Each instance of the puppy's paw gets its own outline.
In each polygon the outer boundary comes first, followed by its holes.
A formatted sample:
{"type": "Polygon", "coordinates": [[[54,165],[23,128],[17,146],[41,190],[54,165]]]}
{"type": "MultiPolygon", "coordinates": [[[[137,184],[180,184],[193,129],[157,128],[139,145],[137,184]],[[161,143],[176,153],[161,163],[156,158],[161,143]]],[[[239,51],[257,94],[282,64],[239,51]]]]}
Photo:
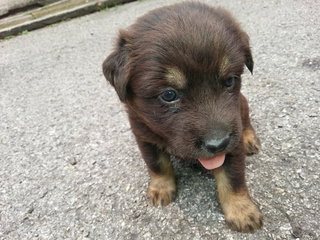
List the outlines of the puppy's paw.
{"type": "Polygon", "coordinates": [[[165,206],[172,202],[175,198],[176,194],[176,185],[174,179],[169,179],[166,177],[158,177],[160,178],[152,179],[150,185],[148,189],[147,197],[154,206],[165,206]]]}
{"type": "Polygon", "coordinates": [[[176,192],[175,190],[161,189],[154,189],[150,188],[149,187],[147,196],[151,203],[155,206],[165,206],[172,202],[175,198],[176,192]]]}
{"type": "Polygon", "coordinates": [[[260,141],[258,137],[256,135],[253,129],[245,129],[243,132],[243,138],[244,146],[246,154],[246,155],[250,156],[258,153],[261,147],[260,141]]]}
{"type": "Polygon", "coordinates": [[[244,232],[252,232],[257,229],[261,228],[263,224],[263,217],[261,212],[257,206],[252,201],[249,196],[240,196],[242,197],[237,197],[228,203],[224,205],[224,212],[226,221],[230,228],[237,231],[244,232]]]}

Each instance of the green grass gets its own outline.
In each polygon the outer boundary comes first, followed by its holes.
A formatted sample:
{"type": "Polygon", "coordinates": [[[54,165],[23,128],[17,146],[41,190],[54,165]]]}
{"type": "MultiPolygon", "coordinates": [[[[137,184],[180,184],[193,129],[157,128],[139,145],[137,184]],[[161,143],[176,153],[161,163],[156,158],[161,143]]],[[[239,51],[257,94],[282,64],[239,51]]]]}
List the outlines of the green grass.
{"type": "Polygon", "coordinates": [[[16,36],[10,35],[8,36],[7,36],[2,39],[7,40],[14,38],[16,36]]]}

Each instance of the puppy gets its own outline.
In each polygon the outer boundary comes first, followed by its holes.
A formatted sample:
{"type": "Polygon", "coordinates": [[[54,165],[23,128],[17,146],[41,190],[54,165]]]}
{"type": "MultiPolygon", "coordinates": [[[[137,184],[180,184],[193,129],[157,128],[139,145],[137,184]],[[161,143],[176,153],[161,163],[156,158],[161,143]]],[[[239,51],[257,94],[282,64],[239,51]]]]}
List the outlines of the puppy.
{"type": "Polygon", "coordinates": [[[126,30],[120,31],[115,49],[103,63],[103,71],[106,78],[115,89],[120,99],[126,106],[131,126],[143,158],[148,168],[151,180],[147,195],[154,205],[166,205],[173,201],[177,192],[174,171],[170,159],[170,154],[185,160],[198,161],[203,167],[212,171],[216,180],[219,199],[226,221],[232,229],[244,232],[252,231],[262,226],[262,214],[249,195],[245,180],[245,156],[256,153],[260,147],[260,143],[250,122],[247,99],[241,94],[241,76],[245,65],[252,74],[254,64],[249,45],[249,38],[229,12],[221,8],[214,8],[197,2],[185,2],[153,10],[140,18],[126,30]]]}

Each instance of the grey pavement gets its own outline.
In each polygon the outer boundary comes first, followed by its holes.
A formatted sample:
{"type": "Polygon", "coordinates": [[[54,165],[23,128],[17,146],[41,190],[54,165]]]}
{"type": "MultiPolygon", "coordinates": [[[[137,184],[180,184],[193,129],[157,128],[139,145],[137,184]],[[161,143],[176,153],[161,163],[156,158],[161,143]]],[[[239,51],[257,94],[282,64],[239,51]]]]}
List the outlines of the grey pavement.
{"type": "Polygon", "coordinates": [[[320,239],[320,165],[319,161],[320,135],[319,127],[320,73],[320,1],[314,0],[295,1],[287,0],[256,1],[240,0],[212,0],[202,1],[214,5],[219,4],[231,10],[250,36],[255,63],[254,76],[246,72],[243,79],[243,91],[249,99],[253,121],[263,145],[261,153],[247,159],[247,180],[251,194],[261,207],[264,214],[264,227],[252,234],[243,234],[231,231],[226,226],[216,197],[214,179],[208,174],[175,161],[179,193],[175,202],[164,208],[152,207],[145,198],[148,181],[147,171],[133,138],[124,110],[114,91],[102,76],[101,63],[112,48],[112,44],[119,28],[128,26],[139,16],[154,8],[180,1],[176,0],[151,0],[134,2],[51,26],[0,42],[0,239],[182,239],[263,239],[320,239]]]}

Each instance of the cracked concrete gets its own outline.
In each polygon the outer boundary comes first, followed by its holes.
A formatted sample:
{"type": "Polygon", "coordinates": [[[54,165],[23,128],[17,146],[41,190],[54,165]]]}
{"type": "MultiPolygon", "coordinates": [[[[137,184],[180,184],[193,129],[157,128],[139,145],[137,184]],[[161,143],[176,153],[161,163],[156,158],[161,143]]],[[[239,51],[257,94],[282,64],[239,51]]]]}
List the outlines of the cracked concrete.
{"type": "Polygon", "coordinates": [[[51,26],[8,40],[0,41],[0,199],[0,239],[225,239],[292,239],[315,240],[320,238],[319,153],[320,144],[319,124],[320,76],[319,67],[320,37],[319,24],[320,2],[309,0],[304,1],[274,0],[262,2],[258,1],[209,0],[203,1],[213,5],[222,5],[232,11],[250,36],[255,64],[253,77],[247,71],[243,78],[243,91],[249,100],[253,122],[262,141],[262,152],[247,159],[247,180],[251,194],[261,207],[264,214],[264,227],[253,234],[243,234],[231,231],[226,226],[216,197],[214,180],[209,174],[176,161],[178,195],[175,202],[164,208],[151,207],[145,197],[148,180],[147,172],[129,127],[126,115],[112,87],[106,83],[101,70],[101,63],[110,52],[118,29],[129,25],[139,16],[154,8],[179,1],[175,0],[150,0],[135,2],[51,26]]]}

